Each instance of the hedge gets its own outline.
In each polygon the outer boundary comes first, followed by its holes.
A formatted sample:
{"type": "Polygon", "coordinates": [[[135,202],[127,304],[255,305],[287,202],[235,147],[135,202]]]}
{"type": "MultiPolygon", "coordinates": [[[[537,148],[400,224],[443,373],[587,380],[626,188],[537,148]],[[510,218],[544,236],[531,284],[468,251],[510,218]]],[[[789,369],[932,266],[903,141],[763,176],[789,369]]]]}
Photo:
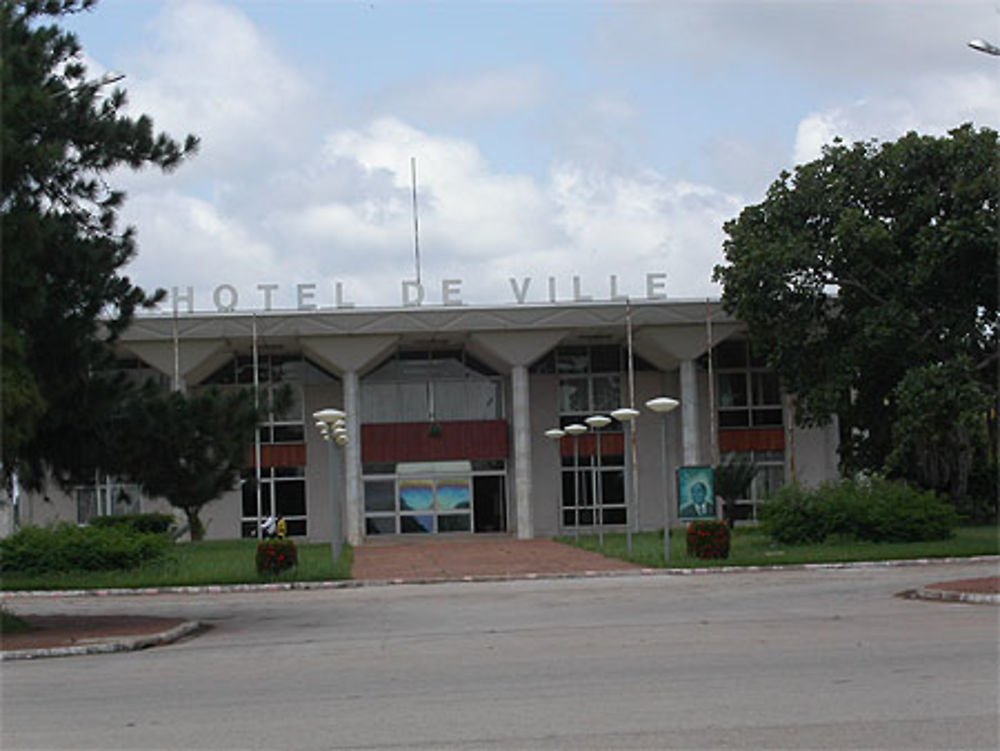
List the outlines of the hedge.
{"type": "Polygon", "coordinates": [[[166,535],[138,533],[126,526],[112,527],[89,526],[83,527],[65,523],[50,528],[26,527],[0,543],[0,572],[35,573],[53,573],[80,570],[126,570],[164,558],[172,543],[166,535]]]}
{"type": "Polygon", "coordinates": [[[175,523],[173,515],[153,513],[144,513],[142,514],[134,514],[107,516],[99,516],[91,518],[88,523],[90,526],[101,527],[127,527],[138,533],[153,534],[165,534],[171,532],[175,523]]]}
{"type": "Polygon", "coordinates": [[[960,518],[953,506],[941,500],[931,491],[922,491],[900,482],[877,477],[826,484],[814,489],[805,489],[796,485],[788,485],[761,506],[760,515],[763,530],[775,541],[782,544],[802,544],[822,542],[829,536],[836,535],[859,541],[882,542],[908,542],[946,539],[952,536],[960,518]]]}

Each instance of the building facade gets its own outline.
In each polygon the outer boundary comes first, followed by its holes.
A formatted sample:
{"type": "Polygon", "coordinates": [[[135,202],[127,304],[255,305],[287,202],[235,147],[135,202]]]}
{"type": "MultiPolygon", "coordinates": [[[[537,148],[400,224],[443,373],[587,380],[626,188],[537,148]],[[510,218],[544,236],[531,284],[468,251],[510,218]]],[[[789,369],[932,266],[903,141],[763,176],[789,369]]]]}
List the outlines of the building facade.
{"type": "MultiPolygon", "coordinates": [[[[750,355],[743,324],[728,316],[717,302],[648,300],[488,307],[456,306],[165,315],[138,317],[118,343],[123,364],[174,389],[254,388],[265,406],[277,388],[291,391],[290,405],[260,424],[258,450],[240,488],[202,509],[209,539],[255,535],[259,516],[284,515],[291,535],[315,541],[330,540],[337,508],[349,543],[390,535],[505,534],[525,538],[594,531],[662,528],[668,503],[677,508],[676,472],[680,467],[713,465],[730,456],[750,460],[761,466],[745,516],[753,516],[753,503],[790,479],[811,485],[836,476],[836,427],[803,430],[794,426],[791,402],[772,373],[750,355]],[[632,405],[640,412],[628,431],[619,421],[575,437],[547,438],[545,432],[632,405]],[[326,406],[346,412],[347,442],[342,446],[323,439],[311,415],[326,406]],[[662,417],[643,406],[648,399],[666,395],[679,399],[680,407],[662,417]]],[[[57,519],[84,521],[93,514],[170,509],[163,501],[143,497],[140,489],[96,475],[94,485],[22,501],[21,523],[43,523],[57,519]]]]}

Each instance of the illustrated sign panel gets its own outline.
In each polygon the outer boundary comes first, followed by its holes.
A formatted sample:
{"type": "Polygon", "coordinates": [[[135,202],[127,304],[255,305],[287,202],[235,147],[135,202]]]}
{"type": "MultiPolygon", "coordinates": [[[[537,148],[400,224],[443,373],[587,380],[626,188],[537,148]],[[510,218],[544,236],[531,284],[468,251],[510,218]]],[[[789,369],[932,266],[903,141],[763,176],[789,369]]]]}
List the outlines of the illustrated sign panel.
{"type": "Polygon", "coordinates": [[[712,520],[717,518],[714,485],[714,469],[709,466],[685,466],[677,469],[678,495],[678,518],[682,520],[712,520]]]}

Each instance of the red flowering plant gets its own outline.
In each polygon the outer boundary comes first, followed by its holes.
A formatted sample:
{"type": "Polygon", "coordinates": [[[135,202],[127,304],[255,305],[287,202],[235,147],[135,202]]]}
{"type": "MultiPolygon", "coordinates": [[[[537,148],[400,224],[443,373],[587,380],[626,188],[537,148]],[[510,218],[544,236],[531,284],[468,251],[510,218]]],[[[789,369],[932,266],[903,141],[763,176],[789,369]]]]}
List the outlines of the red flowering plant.
{"type": "Polygon", "coordinates": [[[268,539],[258,543],[256,555],[256,567],[258,574],[269,576],[276,576],[296,566],[298,561],[297,547],[293,541],[288,539],[268,539]]]}
{"type": "Polygon", "coordinates": [[[693,521],[688,526],[686,536],[687,552],[690,557],[702,559],[725,559],[729,556],[731,537],[731,532],[727,523],[723,521],[693,521]]]}

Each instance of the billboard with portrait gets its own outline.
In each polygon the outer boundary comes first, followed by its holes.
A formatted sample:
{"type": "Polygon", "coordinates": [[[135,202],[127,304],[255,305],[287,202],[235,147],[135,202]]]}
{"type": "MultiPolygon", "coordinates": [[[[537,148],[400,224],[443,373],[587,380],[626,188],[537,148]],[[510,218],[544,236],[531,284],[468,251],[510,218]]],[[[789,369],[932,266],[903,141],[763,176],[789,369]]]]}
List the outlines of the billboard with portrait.
{"type": "Polygon", "coordinates": [[[709,466],[684,466],[677,469],[678,497],[678,518],[685,521],[692,520],[711,520],[717,518],[714,484],[714,469],[709,466]]]}

